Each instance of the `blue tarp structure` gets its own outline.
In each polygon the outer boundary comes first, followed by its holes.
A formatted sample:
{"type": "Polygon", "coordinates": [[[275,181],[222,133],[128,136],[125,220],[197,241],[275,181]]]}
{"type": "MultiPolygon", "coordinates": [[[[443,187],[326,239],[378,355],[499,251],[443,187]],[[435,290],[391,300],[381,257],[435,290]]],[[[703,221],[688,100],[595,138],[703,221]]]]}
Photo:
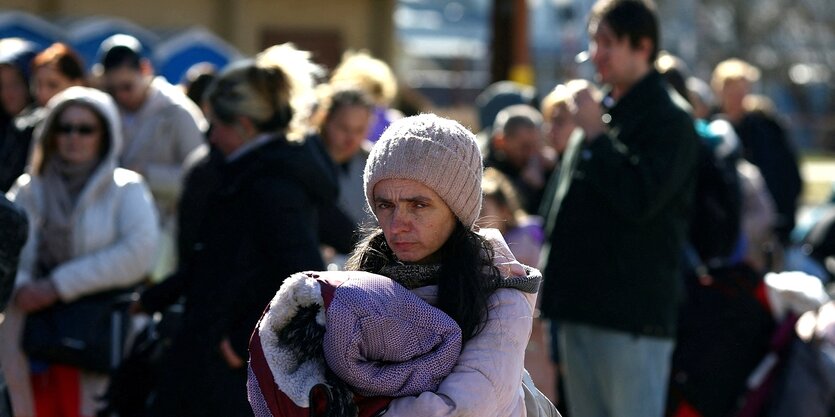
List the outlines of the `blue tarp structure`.
{"type": "Polygon", "coordinates": [[[65,42],[78,52],[89,72],[98,61],[98,52],[101,43],[110,36],[121,33],[134,36],[143,44],[145,57],[151,60],[157,74],[162,75],[172,83],[179,83],[187,71],[192,65],[203,62],[210,63],[219,70],[231,61],[240,58],[241,54],[233,47],[206,29],[197,27],[175,32],[170,36],[163,38],[156,33],[127,20],[104,16],[98,16],[67,20],[62,20],[59,26],[29,13],[18,11],[0,11],[0,38],[18,37],[34,42],[41,48],[45,48],[57,41],[65,42]]]}
{"type": "Polygon", "coordinates": [[[25,39],[35,43],[42,49],[47,47],[57,41],[64,40],[65,35],[61,29],[49,22],[31,14],[17,11],[11,11],[7,12],[0,12],[0,38],[7,38],[16,37],[25,39]]]}
{"type": "Polygon", "coordinates": [[[66,34],[70,44],[84,60],[88,71],[97,63],[97,56],[100,44],[110,36],[121,33],[136,37],[143,44],[145,57],[153,60],[153,52],[160,39],[156,34],[131,22],[122,19],[107,17],[91,17],[79,20],[71,24],[66,34]]]}
{"type": "Polygon", "coordinates": [[[169,38],[159,43],[155,51],[156,73],[165,77],[172,84],[180,83],[189,68],[196,64],[206,62],[211,64],[219,70],[231,61],[240,58],[239,52],[233,47],[207,30],[200,28],[192,28],[169,38]]]}

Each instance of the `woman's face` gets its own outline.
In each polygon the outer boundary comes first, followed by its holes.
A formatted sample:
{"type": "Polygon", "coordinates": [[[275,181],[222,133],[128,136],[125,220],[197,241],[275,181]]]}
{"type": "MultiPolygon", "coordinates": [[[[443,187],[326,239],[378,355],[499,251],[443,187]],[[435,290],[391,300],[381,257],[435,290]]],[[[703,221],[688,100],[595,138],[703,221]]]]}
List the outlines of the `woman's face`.
{"type": "Polygon", "coordinates": [[[559,104],[554,107],[553,112],[551,117],[544,126],[546,135],[551,144],[558,154],[562,154],[565,150],[569,139],[576,126],[566,104],[559,104]]]}
{"type": "Polygon", "coordinates": [[[741,79],[730,79],[726,80],[720,93],[720,96],[722,104],[722,111],[726,113],[731,119],[740,119],[744,111],[743,104],[743,100],[750,90],[750,86],[747,80],[739,78],[741,79]]]}
{"type": "Polygon", "coordinates": [[[357,105],[342,107],[329,117],[322,129],[322,135],[329,154],[335,162],[341,164],[347,162],[359,151],[362,144],[366,139],[371,122],[372,114],[370,109],[357,105]]]}
{"type": "Polygon", "coordinates": [[[17,69],[8,65],[0,65],[0,104],[5,112],[13,116],[17,115],[29,104],[29,96],[25,81],[17,69]]]}
{"type": "Polygon", "coordinates": [[[93,161],[99,156],[103,140],[103,129],[96,114],[88,107],[81,105],[69,105],[58,118],[58,124],[56,128],[56,136],[58,153],[61,158],[70,163],[85,163],[93,161]]]}
{"type": "Polygon", "coordinates": [[[404,179],[387,179],[376,183],[373,192],[373,205],[375,214],[389,246],[399,261],[414,263],[429,263],[438,261],[438,251],[450,237],[456,225],[456,217],[442,199],[430,188],[417,181],[404,179]]]}
{"type": "Polygon", "coordinates": [[[228,156],[243,145],[245,142],[236,125],[224,122],[216,117],[210,117],[210,121],[211,127],[209,135],[209,142],[217,148],[224,156],[228,156]]]}
{"type": "Polygon", "coordinates": [[[80,85],[79,81],[73,80],[67,77],[56,68],[54,64],[50,64],[39,67],[33,74],[34,90],[36,102],[40,106],[45,106],[51,98],[60,92],[72,86],[80,85]]]}

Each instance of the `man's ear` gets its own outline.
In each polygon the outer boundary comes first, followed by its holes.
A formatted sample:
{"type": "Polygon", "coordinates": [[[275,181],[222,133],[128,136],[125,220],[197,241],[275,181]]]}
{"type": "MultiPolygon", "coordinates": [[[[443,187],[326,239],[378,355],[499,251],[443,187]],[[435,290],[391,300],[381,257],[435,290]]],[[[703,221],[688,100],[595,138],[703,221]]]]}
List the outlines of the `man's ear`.
{"type": "Polygon", "coordinates": [[[507,139],[504,132],[496,132],[493,136],[493,147],[495,150],[502,151],[506,148],[507,139]]]}
{"type": "MultiPolygon", "coordinates": [[[[650,38],[644,37],[639,40],[638,45],[636,49],[644,56],[645,61],[650,62],[650,55],[651,57],[654,47],[654,43],[650,38]]],[[[650,63],[653,65],[655,63],[650,63]]]]}
{"type": "Polygon", "coordinates": [[[154,72],[153,67],[149,59],[143,57],[140,61],[140,71],[143,76],[152,76],[154,75],[153,70],[154,72]]]}

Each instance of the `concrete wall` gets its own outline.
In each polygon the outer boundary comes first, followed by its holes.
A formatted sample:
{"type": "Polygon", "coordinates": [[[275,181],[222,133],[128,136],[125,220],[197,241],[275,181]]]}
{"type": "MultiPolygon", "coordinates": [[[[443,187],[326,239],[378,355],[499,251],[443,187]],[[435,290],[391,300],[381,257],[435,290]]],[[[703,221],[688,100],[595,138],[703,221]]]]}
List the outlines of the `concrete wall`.
{"type": "Polygon", "coordinates": [[[64,17],[85,17],[99,15],[123,18],[154,31],[175,30],[197,25],[206,27],[239,49],[242,53],[249,54],[256,52],[264,47],[265,35],[269,32],[291,32],[299,36],[309,33],[330,32],[339,38],[342,48],[367,49],[380,58],[390,60],[393,54],[394,29],[392,19],[396,0],[144,0],[4,0],[1,7],[6,10],[18,10],[33,13],[47,19],[56,19],[64,17]]]}

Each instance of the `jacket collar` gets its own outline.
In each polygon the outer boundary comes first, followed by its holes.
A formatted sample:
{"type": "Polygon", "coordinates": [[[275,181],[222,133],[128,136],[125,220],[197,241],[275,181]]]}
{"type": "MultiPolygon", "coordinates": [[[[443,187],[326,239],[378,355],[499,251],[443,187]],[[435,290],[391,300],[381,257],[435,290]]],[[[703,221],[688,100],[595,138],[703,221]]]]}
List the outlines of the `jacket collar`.
{"type": "Polygon", "coordinates": [[[619,140],[632,137],[629,133],[638,126],[646,117],[652,113],[660,98],[670,97],[665,82],[659,73],[654,68],[647,75],[632,86],[621,99],[615,102],[611,97],[610,93],[605,96],[603,104],[604,110],[608,112],[612,120],[608,123],[611,131],[613,131],[619,140]]]}

